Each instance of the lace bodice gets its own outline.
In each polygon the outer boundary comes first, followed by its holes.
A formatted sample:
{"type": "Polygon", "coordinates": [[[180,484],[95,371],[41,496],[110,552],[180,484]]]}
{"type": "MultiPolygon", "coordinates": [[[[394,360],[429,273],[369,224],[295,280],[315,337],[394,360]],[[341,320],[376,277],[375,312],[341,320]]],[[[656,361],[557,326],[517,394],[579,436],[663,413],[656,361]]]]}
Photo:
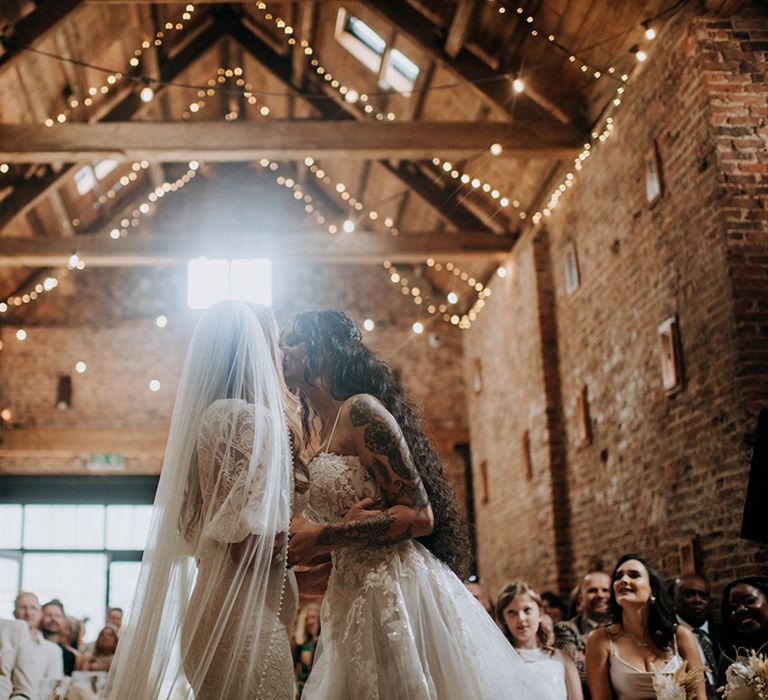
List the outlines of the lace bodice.
{"type": "MultiPolygon", "coordinates": [[[[212,538],[220,542],[239,542],[248,535],[266,532],[274,528],[262,506],[265,486],[265,473],[262,464],[251,465],[252,456],[261,454],[263,447],[253,445],[256,437],[256,421],[269,421],[268,414],[256,406],[237,399],[224,399],[212,403],[204,413],[197,441],[197,463],[202,498],[203,536],[212,538]]],[[[263,441],[271,429],[271,425],[261,425],[258,432],[263,441]]],[[[288,514],[287,494],[282,494],[286,501],[281,511],[288,514]]]]}
{"type": "Polygon", "coordinates": [[[309,465],[310,480],[309,499],[307,515],[314,520],[325,522],[338,522],[353,504],[365,498],[375,498],[383,496],[383,492],[362,464],[359,457],[352,455],[344,456],[326,452],[321,452],[314,457],[309,465]]]}

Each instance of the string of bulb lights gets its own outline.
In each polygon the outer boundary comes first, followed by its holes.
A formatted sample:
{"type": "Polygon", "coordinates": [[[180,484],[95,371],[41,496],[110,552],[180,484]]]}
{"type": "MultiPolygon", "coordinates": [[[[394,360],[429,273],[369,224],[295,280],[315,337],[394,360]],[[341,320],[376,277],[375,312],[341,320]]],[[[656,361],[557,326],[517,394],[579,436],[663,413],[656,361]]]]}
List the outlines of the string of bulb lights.
{"type": "MultiPolygon", "coordinates": [[[[220,69],[216,78],[209,80],[206,87],[198,86],[198,100],[191,103],[182,118],[189,118],[205,106],[204,97],[223,92],[222,85],[228,78],[237,77],[237,92],[243,95],[251,105],[257,102],[251,83],[246,83],[242,77],[242,68],[230,69],[220,69]]],[[[320,76],[350,104],[361,104],[363,113],[373,116],[379,120],[393,121],[397,116],[391,112],[385,114],[375,109],[369,102],[369,93],[361,93],[342,82],[329,71],[315,57],[310,60],[310,64],[320,76]]],[[[519,201],[502,195],[499,189],[461,170],[450,163],[435,157],[432,162],[459,182],[487,194],[503,208],[512,203],[515,208],[519,208],[519,201]]],[[[478,298],[472,308],[461,317],[439,310],[446,305],[427,305],[428,313],[442,313],[442,319],[462,328],[468,327],[484,304],[484,297],[478,291],[478,298]]],[[[551,193],[546,207],[533,213],[531,218],[535,225],[545,216],[549,216],[566,190],[574,185],[575,173],[569,172],[551,193]]],[[[18,306],[36,300],[42,293],[58,287],[58,278],[53,276],[46,279],[50,288],[39,284],[29,292],[13,296],[0,304],[0,312],[6,311],[10,305],[18,306]],[[56,281],[52,287],[48,280],[56,281]],[[37,289],[42,286],[43,292],[37,289]]],[[[303,202],[306,213],[311,213],[319,225],[326,225],[326,218],[312,203],[311,195],[304,194],[298,185],[289,178],[277,175],[277,183],[294,190],[294,199],[303,202]]],[[[110,88],[123,78],[136,80],[137,76],[127,76],[122,73],[114,72],[109,74],[103,86],[90,86],[87,97],[83,99],[82,106],[90,106],[97,94],[108,94],[110,88]]],[[[264,13],[265,19],[273,21],[276,27],[283,32],[289,45],[297,44],[292,26],[269,12],[266,3],[260,1],[256,6],[264,13]]],[[[121,221],[121,227],[112,229],[110,236],[116,240],[127,234],[128,225],[137,226],[139,217],[149,212],[149,202],[154,201],[150,198],[132,213],[137,216],[121,221]]],[[[551,34],[547,34],[546,39],[559,50],[567,52],[571,62],[579,61],[583,72],[596,67],[571,53],[551,34]]],[[[72,98],[67,109],[57,115],[55,121],[51,116],[45,121],[46,127],[66,122],[72,111],[81,105],[79,100],[72,98]]],[[[364,204],[350,195],[345,183],[338,182],[335,191],[358,212],[365,208],[364,204]]],[[[603,142],[609,137],[613,129],[613,116],[606,116],[602,132],[592,131],[593,141],[603,142]]],[[[619,107],[629,77],[625,72],[619,79],[620,83],[611,101],[613,108],[619,107]]],[[[641,24],[645,29],[645,38],[650,41],[657,35],[650,22],[677,8],[678,4],[649,20],[644,20],[641,24]]],[[[331,180],[309,155],[305,160],[305,164],[315,176],[327,183],[331,180]]],[[[327,225],[328,233],[335,233],[339,231],[352,232],[355,227],[353,219],[347,219],[340,225],[333,223],[327,225]]],[[[195,5],[186,5],[181,22],[166,24],[166,29],[184,29],[184,21],[189,21],[195,5]]],[[[574,170],[581,170],[583,162],[590,156],[592,143],[586,143],[583,150],[574,161],[574,170]]],[[[153,45],[145,40],[128,62],[132,68],[138,67],[143,50],[153,45]]],[[[141,93],[141,100],[150,102],[155,94],[147,81],[141,93]]],[[[544,36],[536,26],[533,17],[529,15],[526,19],[533,37],[544,36]]],[[[593,77],[597,80],[605,74],[612,76],[616,71],[614,66],[610,66],[605,70],[594,70],[593,77]]],[[[314,56],[315,50],[306,40],[298,40],[306,56],[314,56]]],[[[85,262],[78,258],[72,265],[76,252],[70,262],[68,270],[83,269],[85,262]]],[[[637,48],[633,52],[639,63],[647,59],[647,52],[637,48]]],[[[513,83],[516,93],[525,90],[523,80],[516,78],[513,83]]],[[[274,170],[280,167],[276,162],[262,159],[261,165],[274,170]]],[[[499,144],[493,144],[489,149],[492,155],[499,155],[503,147],[499,144]]],[[[411,288],[406,294],[421,306],[421,295],[412,293],[411,288]]],[[[393,235],[398,235],[390,218],[383,221],[393,235]]],[[[153,42],[155,46],[161,45],[164,37],[163,32],[158,32],[153,42]]],[[[169,190],[159,188],[162,194],[156,191],[149,194],[155,201],[169,190]]],[[[115,193],[111,191],[102,196],[97,204],[102,204],[115,193]]],[[[266,118],[270,112],[268,106],[262,106],[258,112],[266,118]]],[[[379,216],[375,209],[370,209],[369,218],[374,222],[379,216]]],[[[396,272],[392,273],[385,260],[385,265],[390,277],[403,278],[396,272]]],[[[500,4],[497,8],[498,14],[507,14],[506,6],[500,4]]],[[[228,120],[236,119],[238,114],[231,112],[224,117],[228,120]]],[[[0,173],[8,172],[8,164],[0,164],[0,173]]],[[[187,84],[169,82],[165,85],[191,87],[187,84]]],[[[516,15],[525,15],[525,9],[517,6],[516,15]]],[[[457,270],[455,264],[446,262],[446,269],[457,270]]],[[[527,218],[528,214],[522,210],[519,214],[521,219],[527,218]]],[[[184,177],[194,177],[194,171],[188,171],[184,177]]],[[[65,57],[51,55],[62,60],[70,60],[65,57]]],[[[446,86],[434,86],[430,89],[444,88],[446,86]]],[[[435,262],[430,267],[443,265],[435,262]]],[[[457,277],[465,274],[459,271],[457,277]]]]}

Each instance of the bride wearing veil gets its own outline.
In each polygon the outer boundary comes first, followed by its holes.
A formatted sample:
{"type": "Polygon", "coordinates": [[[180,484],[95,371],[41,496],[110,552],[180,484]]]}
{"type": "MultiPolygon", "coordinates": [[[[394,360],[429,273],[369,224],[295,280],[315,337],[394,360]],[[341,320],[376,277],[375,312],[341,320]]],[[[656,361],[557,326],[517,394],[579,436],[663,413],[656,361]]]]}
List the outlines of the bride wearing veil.
{"type": "Polygon", "coordinates": [[[181,377],[145,553],[127,627],[122,636],[108,682],[108,697],[117,700],[145,700],[187,698],[198,700],[293,699],[294,684],[289,637],[298,599],[296,578],[286,565],[287,534],[292,511],[300,512],[304,506],[295,502],[309,486],[303,468],[293,469],[290,426],[299,424],[298,406],[282,379],[274,318],[268,308],[230,301],[217,303],[202,315],[194,332],[181,377]]]}

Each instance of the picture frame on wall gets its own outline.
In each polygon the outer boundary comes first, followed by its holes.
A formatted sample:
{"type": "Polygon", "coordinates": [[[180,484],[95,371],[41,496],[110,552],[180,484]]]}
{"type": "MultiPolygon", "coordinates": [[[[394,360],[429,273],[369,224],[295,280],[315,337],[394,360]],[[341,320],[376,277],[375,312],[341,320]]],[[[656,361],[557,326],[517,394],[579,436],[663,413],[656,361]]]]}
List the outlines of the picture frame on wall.
{"type": "Polygon", "coordinates": [[[658,332],[662,379],[662,385],[667,394],[677,393],[683,387],[683,373],[679,326],[677,317],[673,315],[658,326],[658,332]]]}
{"type": "Polygon", "coordinates": [[[662,174],[661,163],[656,142],[654,141],[652,146],[646,152],[644,161],[645,165],[645,178],[646,200],[649,206],[653,206],[662,196],[664,191],[664,186],[662,174]]]}
{"type": "Polygon", "coordinates": [[[565,268],[566,290],[569,295],[573,294],[580,286],[580,278],[577,254],[575,243],[571,240],[566,243],[564,260],[565,264],[565,268]]]}

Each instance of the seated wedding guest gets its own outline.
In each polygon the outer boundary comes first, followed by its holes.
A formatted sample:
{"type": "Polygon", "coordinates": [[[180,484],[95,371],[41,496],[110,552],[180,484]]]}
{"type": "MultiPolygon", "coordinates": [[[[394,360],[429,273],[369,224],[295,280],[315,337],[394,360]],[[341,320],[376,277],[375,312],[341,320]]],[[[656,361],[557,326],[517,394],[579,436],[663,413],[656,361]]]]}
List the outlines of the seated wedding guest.
{"type": "Polygon", "coordinates": [[[65,652],[73,654],[75,658],[75,669],[80,671],[82,666],[83,654],[72,642],[73,638],[77,639],[77,633],[73,628],[74,625],[79,625],[79,621],[75,618],[71,616],[65,615],[62,626],[62,630],[60,646],[62,646],[65,652]]]}
{"type": "Polygon", "coordinates": [[[722,617],[721,660],[720,667],[722,671],[739,656],[746,656],[752,651],[768,652],[768,577],[749,576],[740,578],[728,584],[723,590],[722,605],[722,617]]]}
{"type": "Polygon", "coordinates": [[[590,572],[583,579],[578,589],[580,593],[577,607],[582,611],[569,620],[555,624],[554,630],[555,638],[554,646],[564,651],[573,659],[579,672],[582,688],[585,698],[589,698],[588,686],[586,677],[585,654],[587,638],[595,628],[610,623],[610,604],[611,582],[609,574],[601,572],[590,572]]]}
{"type": "Polygon", "coordinates": [[[57,680],[64,676],[62,653],[58,645],[44,638],[40,631],[39,626],[42,619],[42,610],[39,600],[35,594],[28,592],[22,592],[17,595],[14,604],[14,617],[26,623],[29,631],[31,646],[31,652],[35,663],[34,680],[38,697],[42,700],[47,699],[57,680]]]}
{"type": "Polygon", "coordinates": [[[110,625],[119,633],[121,629],[123,620],[123,609],[119,607],[108,607],[106,614],[105,624],[110,625]]]}
{"type": "Polygon", "coordinates": [[[541,594],[541,598],[543,603],[543,612],[552,620],[553,624],[563,621],[566,617],[567,611],[567,607],[562,597],[550,591],[546,591],[541,594]]]}
{"type": "Polygon", "coordinates": [[[494,620],[496,619],[494,605],[492,601],[486,593],[484,589],[481,585],[477,576],[473,575],[464,580],[464,584],[466,588],[483,607],[494,620]]]}
{"type": "Polygon", "coordinates": [[[688,700],[706,700],[705,683],[695,639],[689,630],[677,624],[659,575],[647,560],[637,554],[627,554],[620,558],[613,572],[610,602],[613,624],[595,629],[586,642],[586,670],[592,700],[657,700],[653,682],[656,673],[671,679],[676,670],[686,664],[693,680],[684,691],[688,700]]]}
{"type": "Polygon", "coordinates": [[[77,655],[68,648],[68,635],[65,631],[65,627],[67,623],[63,605],[58,599],[54,599],[43,605],[42,610],[42,619],[40,624],[40,628],[45,638],[50,641],[59,645],[61,650],[65,675],[70,676],[76,668],[77,662],[77,655]]]}
{"type": "Polygon", "coordinates": [[[94,645],[93,652],[84,654],[79,670],[88,671],[109,671],[118,643],[118,634],[112,626],[106,625],[100,632],[94,645]]]}
{"type": "Polygon", "coordinates": [[[677,577],[671,587],[673,604],[679,624],[690,629],[696,640],[702,665],[705,669],[705,675],[707,682],[707,695],[710,700],[716,700],[719,696],[716,691],[720,684],[718,676],[720,627],[709,618],[709,606],[710,596],[708,584],[702,575],[694,574],[684,574],[677,577]]]}
{"type": "Polygon", "coordinates": [[[315,603],[309,603],[303,606],[296,619],[293,644],[293,658],[296,675],[297,697],[301,696],[304,686],[312,667],[316,647],[320,632],[320,606],[315,603]]]}
{"type": "Polygon", "coordinates": [[[542,601],[539,595],[526,582],[518,581],[506,585],[499,594],[496,609],[499,622],[506,637],[542,683],[542,687],[548,687],[550,700],[583,700],[582,691],[576,666],[567,654],[548,645],[551,629],[548,618],[544,615],[542,601]]]}
{"type": "Polygon", "coordinates": [[[24,621],[0,619],[0,700],[35,700],[37,696],[37,689],[35,680],[35,663],[32,653],[28,627],[24,621]]]}

